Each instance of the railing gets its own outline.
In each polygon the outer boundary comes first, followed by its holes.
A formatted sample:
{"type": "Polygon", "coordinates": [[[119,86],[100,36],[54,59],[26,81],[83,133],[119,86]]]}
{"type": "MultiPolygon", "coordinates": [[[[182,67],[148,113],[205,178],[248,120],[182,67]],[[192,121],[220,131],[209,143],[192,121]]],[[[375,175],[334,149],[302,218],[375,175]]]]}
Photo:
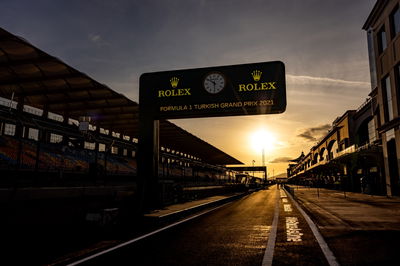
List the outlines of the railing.
{"type": "Polygon", "coordinates": [[[357,148],[356,150],[356,145],[353,145],[343,150],[338,152],[336,157],[335,158],[339,157],[343,155],[352,153],[356,152],[357,148]]]}
{"type": "Polygon", "coordinates": [[[379,148],[379,145],[371,143],[368,143],[361,146],[353,145],[337,153],[335,157],[328,160],[328,158],[312,165],[303,170],[298,170],[299,166],[294,168],[294,173],[289,177],[295,177],[308,171],[318,166],[329,163],[332,160],[334,160],[339,157],[344,155],[362,151],[364,150],[368,150],[373,149],[375,150],[379,148]]]}
{"type": "Polygon", "coordinates": [[[372,149],[376,149],[380,146],[379,145],[372,143],[368,143],[366,144],[365,144],[361,146],[357,147],[357,151],[367,150],[372,149]]]}
{"type": "Polygon", "coordinates": [[[367,105],[371,102],[372,98],[367,98],[365,102],[364,102],[357,108],[356,112],[358,112],[367,105]]]}

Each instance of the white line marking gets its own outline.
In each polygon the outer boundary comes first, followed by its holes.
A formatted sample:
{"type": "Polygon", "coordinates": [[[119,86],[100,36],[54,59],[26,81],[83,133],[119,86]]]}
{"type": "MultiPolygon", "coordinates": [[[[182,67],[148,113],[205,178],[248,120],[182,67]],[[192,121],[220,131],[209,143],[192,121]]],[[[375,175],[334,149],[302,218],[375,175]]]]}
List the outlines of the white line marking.
{"type": "Polygon", "coordinates": [[[304,211],[298,203],[293,199],[292,195],[285,190],[286,193],[290,198],[299,211],[303,216],[310,227],[316,239],[330,266],[338,266],[340,265],[332,252],[314,223],[311,219],[304,211]]]}
{"type": "Polygon", "coordinates": [[[178,214],[185,211],[189,211],[189,210],[193,209],[210,204],[216,203],[216,202],[227,199],[228,198],[225,198],[217,200],[214,201],[206,202],[202,204],[191,207],[184,209],[173,212],[163,215],[159,216],[159,218],[163,218],[168,216],[171,215],[178,214]]]}
{"type": "Polygon", "coordinates": [[[212,209],[199,214],[193,216],[183,220],[164,227],[156,230],[147,234],[141,236],[118,245],[87,257],[67,265],[68,266],[72,266],[77,265],[95,258],[102,255],[110,252],[120,248],[126,246],[143,239],[156,234],[163,231],[175,226],[183,223],[198,217],[213,211],[223,207],[232,202],[229,202],[222,205],[212,209]]]}
{"type": "Polygon", "coordinates": [[[279,215],[279,203],[278,190],[276,193],[276,199],[274,215],[273,221],[271,227],[271,229],[263,259],[262,264],[262,266],[271,266],[272,264],[273,257],[276,239],[277,233],[277,227],[279,215]]]}

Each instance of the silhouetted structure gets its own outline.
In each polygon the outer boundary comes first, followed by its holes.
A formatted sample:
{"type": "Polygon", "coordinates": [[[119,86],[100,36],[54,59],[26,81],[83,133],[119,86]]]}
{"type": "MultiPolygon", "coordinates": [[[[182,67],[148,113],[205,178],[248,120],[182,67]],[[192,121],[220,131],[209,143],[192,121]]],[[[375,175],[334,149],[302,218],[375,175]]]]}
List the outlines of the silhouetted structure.
{"type": "MultiPolygon", "coordinates": [[[[0,28],[0,174],[1,198],[7,200],[6,210],[13,211],[13,203],[25,201],[30,202],[36,207],[60,201],[59,208],[66,207],[76,213],[80,207],[85,212],[91,209],[118,205],[123,198],[134,197],[137,189],[136,171],[137,167],[136,158],[138,138],[138,104],[56,58],[42,51],[25,40],[0,28]],[[40,205],[33,202],[40,201],[40,205]]],[[[224,187],[229,183],[235,183],[235,173],[224,166],[228,164],[241,164],[241,162],[188,132],[168,121],[162,120],[160,124],[160,178],[159,187],[161,203],[168,204],[181,199],[186,187],[201,186],[224,187]]],[[[211,194],[210,189],[204,189],[206,195],[211,194]]],[[[195,196],[202,196],[200,189],[195,196]]]]}
{"type": "Polygon", "coordinates": [[[400,121],[400,33],[400,0],[378,0],[369,15],[363,27],[367,32],[368,50],[370,67],[371,85],[370,99],[356,111],[348,111],[338,120],[334,121],[332,129],[325,137],[326,145],[320,142],[312,148],[307,157],[296,164],[289,165],[288,174],[293,178],[299,178],[307,173],[308,182],[321,184],[321,174],[326,184],[326,176],[330,176],[328,184],[334,183],[337,188],[347,189],[369,193],[385,194],[389,196],[400,195],[400,133],[399,129],[400,121]],[[310,170],[324,164],[325,171],[310,170]]]}
{"type": "Polygon", "coordinates": [[[400,153],[400,133],[399,129],[400,121],[400,78],[400,33],[400,1],[396,0],[378,0],[369,15],[363,27],[367,32],[369,57],[371,78],[371,91],[370,95],[373,99],[372,113],[378,133],[378,137],[382,142],[384,162],[386,191],[387,195],[400,195],[400,169],[399,165],[400,153]]]}
{"type": "Polygon", "coordinates": [[[351,191],[361,192],[360,178],[364,177],[368,182],[368,193],[381,194],[385,193],[382,156],[380,140],[376,138],[376,134],[373,117],[371,113],[372,102],[370,98],[356,110],[349,110],[335,120],[327,134],[320,139],[316,145],[312,147],[309,153],[305,155],[303,154],[289,164],[288,175],[291,183],[300,183],[305,185],[320,186],[351,191]]]}

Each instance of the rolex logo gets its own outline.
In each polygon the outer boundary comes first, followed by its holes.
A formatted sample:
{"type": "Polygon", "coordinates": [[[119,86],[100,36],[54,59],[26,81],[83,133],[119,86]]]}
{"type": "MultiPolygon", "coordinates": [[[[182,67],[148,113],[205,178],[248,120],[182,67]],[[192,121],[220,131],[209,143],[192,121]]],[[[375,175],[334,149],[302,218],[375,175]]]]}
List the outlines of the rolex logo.
{"type": "Polygon", "coordinates": [[[176,77],[172,77],[170,80],[170,81],[172,88],[176,88],[178,84],[179,80],[180,79],[176,77]]]}
{"type": "Polygon", "coordinates": [[[259,81],[261,77],[262,73],[262,72],[258,70],[254,70],[251,74],[254,80],[255,81],[259,81]]]}

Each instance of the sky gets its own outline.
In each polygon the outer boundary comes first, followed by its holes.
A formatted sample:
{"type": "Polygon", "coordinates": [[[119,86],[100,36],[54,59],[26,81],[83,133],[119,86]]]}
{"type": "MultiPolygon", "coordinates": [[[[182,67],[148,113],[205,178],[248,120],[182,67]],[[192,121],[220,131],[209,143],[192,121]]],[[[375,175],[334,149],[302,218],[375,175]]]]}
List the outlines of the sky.
{"type": "Polygon", "coordinates": [[[27,40],[40,49],[60,59],[66,63],[120,93],[137,102],[139,97],[139,78],[142,73],[169,70],[273,61],[283,61],[286,69],[287,110],[282,114],[171,120],[176,124],[248,165],[262,165],[262,150],[254,146],[255,132],[264,131],[268,140],[264,151],[265,161],[270,175],[286,172],[289,160],[299,156],[301,152],[307,153],[320,137],[326,134],[333,121],[350,109],[357,109],[366,99],[371,91],[368,60],[366,32],[361,28],[377,0],[221,0],[148,0],[144,1],[126,0],[34,0],[0,0],[0,27],[27,40]]]}

